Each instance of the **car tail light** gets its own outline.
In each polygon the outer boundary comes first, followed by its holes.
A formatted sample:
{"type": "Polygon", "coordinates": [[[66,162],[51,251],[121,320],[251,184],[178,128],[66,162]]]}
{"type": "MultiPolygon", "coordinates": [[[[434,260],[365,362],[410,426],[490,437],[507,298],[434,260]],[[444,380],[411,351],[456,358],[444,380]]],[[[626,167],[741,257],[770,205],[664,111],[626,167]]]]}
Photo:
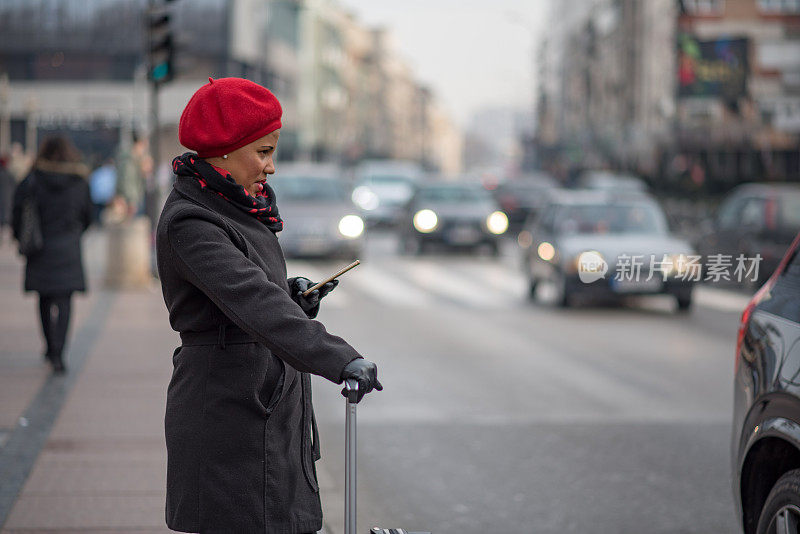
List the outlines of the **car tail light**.
{"type": "Polygon", "coordinates": [[[772,289],[776,282],[778,277],[782,274],[800,243],[800,234],[798,234],[782,260],[778,267],[765,284],[757,291],[744,310],[741,317],[737,338],[736,348],[735,371],[738,372],[740,362],[742,346],[751,316],[754,310],[757,306],[772,289]]]}
{"type": "Polygon", "coordinates": [[[738,373],[741,357],[741,352],[744,339],[752,312],[761,300],[762,291],[772,283],[770,279],[756,294],[747,305],[742,314],[737,336],[735,366],[735,373],[738,373]]]}

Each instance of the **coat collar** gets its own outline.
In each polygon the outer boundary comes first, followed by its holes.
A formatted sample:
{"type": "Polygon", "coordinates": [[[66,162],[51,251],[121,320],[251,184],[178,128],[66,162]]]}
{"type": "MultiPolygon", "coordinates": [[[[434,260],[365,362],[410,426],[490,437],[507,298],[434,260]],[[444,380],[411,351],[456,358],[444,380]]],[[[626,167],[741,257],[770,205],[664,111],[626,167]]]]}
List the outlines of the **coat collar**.
{"type": "Polygon", "coordinates": [[[264,226],[258,220],[232,205],[229,201],[209,189],[202,189],[195,178],[177,175],[174,183],[173,188],[181,195],[207,208],[228,218],[233,219],[248,226],[253,225],[264,226]]]}

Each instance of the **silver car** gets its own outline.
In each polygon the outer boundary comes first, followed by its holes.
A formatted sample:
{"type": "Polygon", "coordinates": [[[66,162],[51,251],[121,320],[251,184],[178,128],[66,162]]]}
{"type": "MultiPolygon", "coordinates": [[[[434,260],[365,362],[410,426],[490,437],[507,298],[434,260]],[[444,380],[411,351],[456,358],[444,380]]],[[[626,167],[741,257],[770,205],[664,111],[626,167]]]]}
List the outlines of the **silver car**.
{"type": "Polygon", "coordinates": [[[523,251],[523,268],[528,279],[531,297],[536,298],[540,285],[546,285],[551,293],[551,297],[559,306],[570,306],[576,296],[621,297],[632,295],[665,294],[674,296],[681,311],[690,309],[694,283],[700,274],[698,259],[688,242],[670,234],[663,211],[655,200],[646,194],[623,195],[590,191],[561,191],[552,195],[549,203],[535,220],[528,223],[518,239],[523,251]]]}
{"type": "Polygon", "coordinates": [[[349,197],[349,191],[335,167],[319,165],[281,165],[278,173],[268,181],[275,190],[280,214],[284,221],[284,230],[278,234],[282,249],[287,257],[320,257],[357,258],[362,252],[365,228],[363,219],[359,216],[349,197]]]}

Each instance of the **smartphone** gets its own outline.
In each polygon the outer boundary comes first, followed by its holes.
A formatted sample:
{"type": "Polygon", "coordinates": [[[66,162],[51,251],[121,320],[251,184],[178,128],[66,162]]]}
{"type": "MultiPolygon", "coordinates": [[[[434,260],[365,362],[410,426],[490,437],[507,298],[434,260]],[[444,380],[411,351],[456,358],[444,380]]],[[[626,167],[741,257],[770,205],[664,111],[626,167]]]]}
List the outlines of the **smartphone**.
{"type": "Polygon", "coordinates": [[[334,274],[328,278],[318,283],[301,294],[305,297],[314,291],[320,288],[325,284],[332,281],[353,268],[360,264],[360,260],[357,260],[352,263],[338,272],[334,274]]]}

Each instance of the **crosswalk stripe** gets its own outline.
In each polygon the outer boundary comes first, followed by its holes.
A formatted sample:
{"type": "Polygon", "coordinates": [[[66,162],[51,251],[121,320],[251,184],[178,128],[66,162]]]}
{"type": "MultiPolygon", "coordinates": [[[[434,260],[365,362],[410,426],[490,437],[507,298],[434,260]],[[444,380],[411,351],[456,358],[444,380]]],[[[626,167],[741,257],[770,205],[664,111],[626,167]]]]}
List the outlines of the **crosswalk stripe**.
{"type": "Polygon", "coordinates": [[[458,266],[458,270],[468,274],[473,279],[477,282],[485,284],[493,290],[518,300],[524,299],[527,292],[527,282],[524,275],[518,269],[514,269],[508,266],[497,263],[463,263],[458,266]]]}
{"type": "Polygon", "coordinates": [[[407,274],[415,283],[428,291],[469,306],[494,308],[507,306],[513,301],[508,296],[489,289],[476,283],[472,277],[468,277],[446,266],[422,260],[417,260],[412,267],[406,270],[407,274]]]}
{"type": "Polygon", "coordinates": [[[413,285],[406,282],[399,277],[388,273],[371,265],[362,265],[353,280],[358,282],[358,290],[368,294],[379,302],[400,307],[412,307],[417,308],[427,306],[433,303],[432,297],[413,285]]]}

